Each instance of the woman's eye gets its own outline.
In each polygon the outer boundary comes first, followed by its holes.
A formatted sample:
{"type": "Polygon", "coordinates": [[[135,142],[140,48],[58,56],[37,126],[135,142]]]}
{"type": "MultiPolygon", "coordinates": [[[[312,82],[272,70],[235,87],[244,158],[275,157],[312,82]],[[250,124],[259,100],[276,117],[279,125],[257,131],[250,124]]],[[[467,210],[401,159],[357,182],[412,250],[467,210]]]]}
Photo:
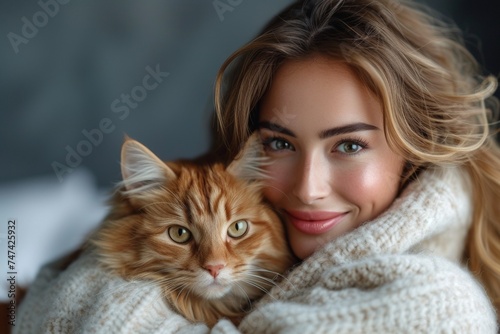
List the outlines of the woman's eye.
{"type": "Polygon", "coordinates": [[[246,234],[246,233],[248,229],[248,222],[244,220],[239,220],[237,221],[232,223],[229,227],[227,231],[228,235],[233,238],[239,238],[246,234]]]}
{"type": "Polygon", "coordinates": [[[287,141],[281,138],[271,138],[269,139],[264,141],[264,146],[269,149],[273,151],[292,150],[294,150],[294,148],[292,144],[291,144],[287,141]]]}
{"type": "Polygon", "coordinates": [[[175,242],[181,244],[187,243],[187,242],[191,240],[191,236],[192,236],[191,232],[187,229],[183,227],[178,225],[174,225],[174,226],[169,227],[168,232],[169,237],[175,242]]]}
{"type": "Polygon", "coordinates": [[[360,152],[363,148],[364,150],[364,145],[361,144],[356,142],[351,141],[347,141],[342,143],[337,146],[337,150],[345,154],[354,154],[360,152]]]}

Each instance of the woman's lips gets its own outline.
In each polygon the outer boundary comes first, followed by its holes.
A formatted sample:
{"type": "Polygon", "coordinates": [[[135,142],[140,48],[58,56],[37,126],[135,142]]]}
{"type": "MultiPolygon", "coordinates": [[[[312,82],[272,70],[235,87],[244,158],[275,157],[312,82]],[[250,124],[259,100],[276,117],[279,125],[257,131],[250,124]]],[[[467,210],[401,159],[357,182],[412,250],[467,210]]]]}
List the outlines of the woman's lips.
{"type": "Polygon", "coordinates": [[[321,234],[326,232],[338,224],[347,213],[332,212],[328,211],[304,211],[286,210],[289,222],[298,230],[303,233],[312,235],[321,234]]]}

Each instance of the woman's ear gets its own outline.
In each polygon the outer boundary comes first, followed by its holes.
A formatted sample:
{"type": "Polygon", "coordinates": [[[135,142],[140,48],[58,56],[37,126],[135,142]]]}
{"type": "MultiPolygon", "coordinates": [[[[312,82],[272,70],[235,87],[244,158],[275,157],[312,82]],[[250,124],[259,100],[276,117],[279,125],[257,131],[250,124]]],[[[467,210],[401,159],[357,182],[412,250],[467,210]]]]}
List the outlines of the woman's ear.
{"type": "Polygon", "coordinates": [[[265,171],[261,168],[267,163],[267,159],[265,156],[262,143],[259,134],[255,132],[247,140],[243,148],[227,168],[227,171],[235,177],[239,179],[251,181],[267,178],[265,171]]]}
{"type": "Polygon", "coordinates": [[[175,173],[162,161],[147,148],[137,141],[126,137],[124,144],[122,145],[121,156],[121,170],[123,179],[121,184],[124,188],[123,194],[133,200],[139,200],[150,194],[152,190],[160,188],[170,181],[176,178],[175,173]]]}

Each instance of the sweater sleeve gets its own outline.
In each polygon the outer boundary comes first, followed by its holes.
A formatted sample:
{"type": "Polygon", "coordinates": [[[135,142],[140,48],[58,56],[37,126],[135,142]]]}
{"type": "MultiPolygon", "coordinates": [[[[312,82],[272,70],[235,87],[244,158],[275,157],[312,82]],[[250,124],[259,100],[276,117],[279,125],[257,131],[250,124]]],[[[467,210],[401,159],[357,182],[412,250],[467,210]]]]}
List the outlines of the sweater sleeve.
{"type": "Polygon", "coordinates": [[[21,333],[25,334],[45,332],[50,333],[208,333],[208,327],[203,324],[193,324],[167,307],[162,298],[160,289],[153,285],[145,282],[129,282],[109,274],[98,266],[95,257],[90,251],[82,255],[79,259],[64,271],[60,271],[52,266],[47,266],[42,269],[19,309],[19,326],[14,327],[14,333],[21,333]]]}
{"type": "MultiPolygon", "coordinates": [[[[418,255],[393,255],[389,256],[379,256],[333,267],[323,271],[315,285],[307,287],[287,287],[296,290],[291,298],[284,300],[275,300],[261,305],[245,318],[239,329],[245,333],[397,333],[405,332],[414,333],[496,333],[496,317],[489,301],[481,286],[476,283],[469,273],[443,258],[418,255]]],[[[224,329],[221,323],[221,333],[232,333],[224,329]]]]}

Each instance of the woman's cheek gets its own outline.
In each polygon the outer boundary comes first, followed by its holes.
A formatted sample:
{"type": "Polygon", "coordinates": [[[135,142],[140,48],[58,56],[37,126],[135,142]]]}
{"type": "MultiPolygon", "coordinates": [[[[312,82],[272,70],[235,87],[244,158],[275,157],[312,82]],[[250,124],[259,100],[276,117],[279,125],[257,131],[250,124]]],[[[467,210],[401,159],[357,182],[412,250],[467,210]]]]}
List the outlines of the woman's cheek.
{"type": "Polygon", "coordinates": [[[388,206],[392,203],[397,194],[399,182],[399,176],[396,171],[388,170],[386,165],[380,164],[371,164],[371,165],[351,171],[356,175],[343,179],[352,181],[350,185],[346,184],[341,188],[344,189],[344,198],[359,208],[360,208],[360,214],[358,217],[358,223],[373,219],[386,210],[388,206]]]}

